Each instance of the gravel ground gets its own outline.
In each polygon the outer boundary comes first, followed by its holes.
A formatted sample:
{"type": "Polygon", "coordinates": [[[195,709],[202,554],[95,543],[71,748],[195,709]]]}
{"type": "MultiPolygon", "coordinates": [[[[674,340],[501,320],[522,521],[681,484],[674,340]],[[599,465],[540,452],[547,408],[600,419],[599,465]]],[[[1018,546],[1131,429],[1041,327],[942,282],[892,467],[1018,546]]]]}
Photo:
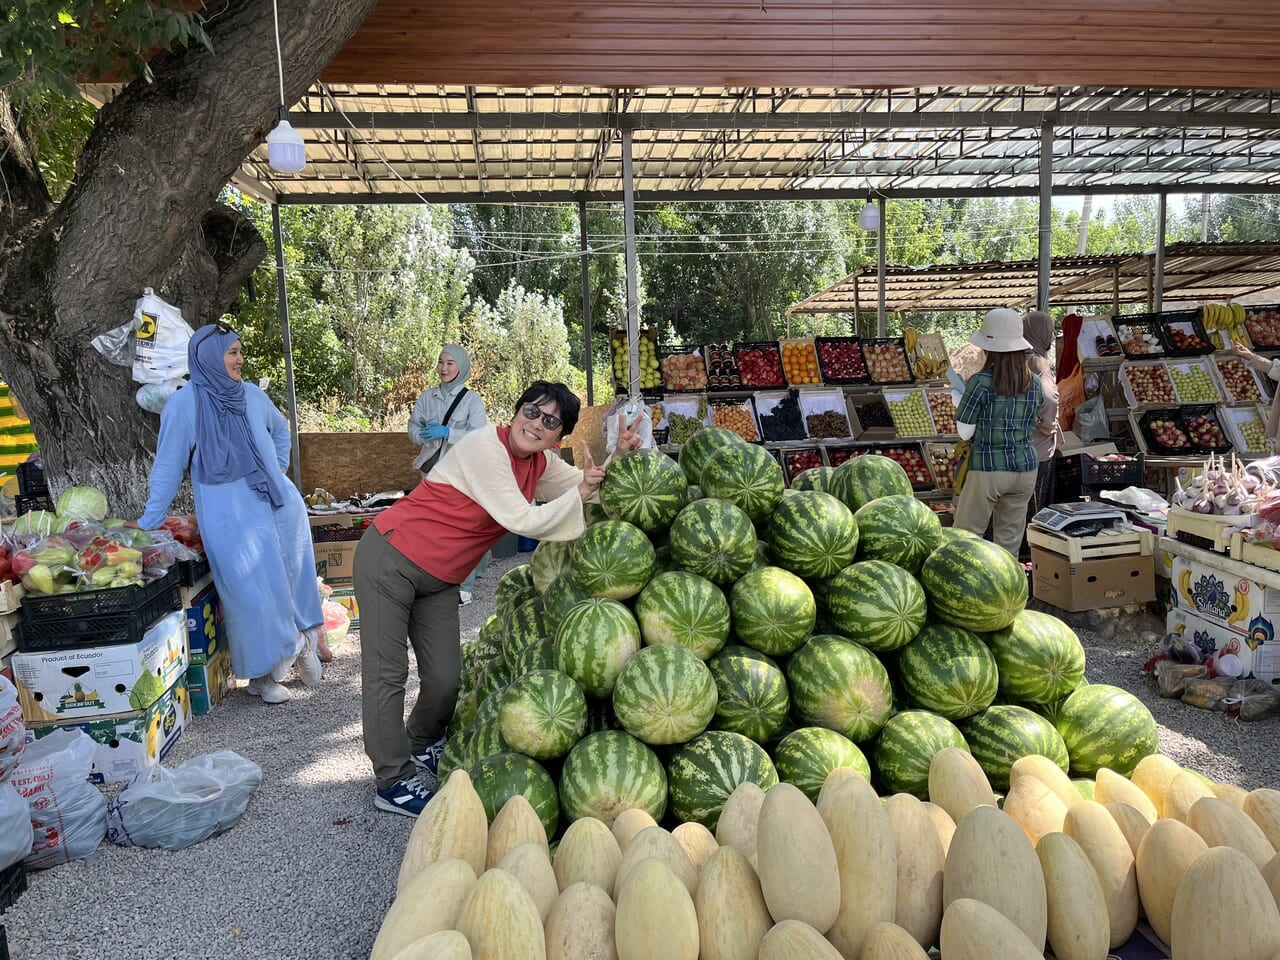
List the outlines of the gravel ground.
{"type": "MultiPolygon", "coordinates": [[[[263,765],[264,778],[240,823],[228,832],[178,853],[103,845],[93,858],[31,875],[29,889],[4,917],[14,960],[67,960],[89,958],[259,960],[263,958],[366,958],[391,899],[412,820],[374,810],[371,775],[360,741],[358,640],[342,643],[323,685],[313,691],[294,686],[295,700],[283,706],[268,706],[240,691],[185,733],[166,762],[175,763],[216,749],[232,749],[263,765]]],[[[1275,721],[1247,724],[1159,697],[1141,665],[1155,650],[1163,624],[1147,614],[1112,616],[1095,613],[1064,615],[1086,643],[1089,681],[1113,683],[1142,697],[1160,722],[1163,752],[1213,778],[1249,788],[1280,785],[1280,762],[1273,748],[1275,721]]],[[[470,640],[492,610],[492,592],[500,575],[528,558],[527,554],[492,562],[470,605],[462,609],[462,637],[470,640]]]]}

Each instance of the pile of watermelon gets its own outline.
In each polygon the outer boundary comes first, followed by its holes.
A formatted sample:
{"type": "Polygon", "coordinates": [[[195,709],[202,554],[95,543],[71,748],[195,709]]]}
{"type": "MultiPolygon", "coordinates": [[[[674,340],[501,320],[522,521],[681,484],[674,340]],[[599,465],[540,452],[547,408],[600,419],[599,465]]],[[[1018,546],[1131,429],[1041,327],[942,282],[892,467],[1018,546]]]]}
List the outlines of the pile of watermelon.
{"type": "Polygon", "coordinates": [[[715,427],[701,429],[681,449],[678,462],[659,450],[636,451],[613,461],[583,536],[573,543],[540,542],[529,563],[506,573],[496,588],[495,613],[463,651],[462,687],[439,772],[466,768],[491,817],[517,792],[530,801],[551,838],[568,822],[591,815],[609,824],[623,809],[641,808],[658,820],[695,821],[714,830],[727,797],[741,784],[790,782],[814,799],[831,769],[851,766],[885,792],[907,792],[927,800],[929,761],[945,746],[970,750],[998,791],[1008,788],[1010,767],[1021,756],[1041,754],[1082,779],[1105,767],[1126,775],[1158,747],[1156,723],[1142,702],[1121,689],[1084,682],[1085,651],[1071,628],[1049,614],[1026,610],[1027,580],[1021,565],[1001,547],[940,524],[936,514],[913,497],[907,473],[893,460],[871,454],[800,474],[786,491],[780,466],[765,449],[715,427]]]}

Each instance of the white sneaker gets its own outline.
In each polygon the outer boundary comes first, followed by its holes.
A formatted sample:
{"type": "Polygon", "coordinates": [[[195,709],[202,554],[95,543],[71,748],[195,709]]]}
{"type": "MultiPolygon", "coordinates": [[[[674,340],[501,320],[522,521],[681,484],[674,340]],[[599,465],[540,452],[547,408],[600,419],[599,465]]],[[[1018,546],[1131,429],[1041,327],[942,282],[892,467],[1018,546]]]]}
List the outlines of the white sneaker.
{"type": "Polygon", "coordinates": [[[459,591],[459,605],[464,606],[470,604],[473,600],[473,596],[471,592],[465,591],[459,591]]]}
{"type": "Polygon", "coordinates": [[[304,642],[304,650],[298,654],[295,664],[300,678],[305,686],[312,687],[317,686],[323,678],[323,666],[318,655],[316,634],[315,630],[308,630],[303,632],[304,642]]]}
{"type": "Polygon", "coordinates": [[[288,702],[291,698],[291,692],[269,676],[252,679],[248,685],[247,689],[248,695],[260,697],[265,703],[276,704],[288,702]]]}

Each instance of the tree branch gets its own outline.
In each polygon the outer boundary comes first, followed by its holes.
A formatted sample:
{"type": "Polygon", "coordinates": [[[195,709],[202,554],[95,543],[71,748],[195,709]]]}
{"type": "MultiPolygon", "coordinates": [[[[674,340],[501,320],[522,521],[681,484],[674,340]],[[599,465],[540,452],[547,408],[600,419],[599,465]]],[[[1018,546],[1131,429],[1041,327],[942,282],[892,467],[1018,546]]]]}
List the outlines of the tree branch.
{"type": "Polygon", "coordinates": [[[8,95],[0,91],[0,262],[9,260],[11,251],[52,212],[52,202],[29,145],[22,133],[8,95]]]}

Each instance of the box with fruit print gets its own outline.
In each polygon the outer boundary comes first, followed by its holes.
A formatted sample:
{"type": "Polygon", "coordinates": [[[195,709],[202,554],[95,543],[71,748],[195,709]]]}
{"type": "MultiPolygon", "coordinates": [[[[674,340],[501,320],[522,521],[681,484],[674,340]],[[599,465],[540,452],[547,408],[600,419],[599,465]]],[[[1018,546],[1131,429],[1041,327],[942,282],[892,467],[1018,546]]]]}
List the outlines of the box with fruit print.
{"type": "Polygon", "coordinates": [[[1250,340],[1255,348],[1266,350],[1280,348],[1280,306],[1272,305],[1259,305],[1245,308],[1244,325],[1250,340]]]}
{"type": "Polygon", "coordinates": [[[930,408],[923,389],[900,390],[884,390],[884,399],[893,419],[897,435],[901,437],[932,437],[939,433],[932,419],[930,408]]]}
{"type": "Polygon", "coordinates": [[[824,442],[846,440],[854,436],[850,421],[844,392],[837,389],[810,389],[798,391],[800,412],[805,424],[807,436],[812,440],[824,442]]]}
{"type": "Polygon", "coordinates": [[[1213,362],[1216,374],[1223,387],[1229,403],[1250,403],[1268,400],[1270,395],[1264,378],[1255,370],[1238,357],[1231,356],[1213,357],[1213,362]]]}
{"type": "Polygon", "coordinates": [[[1119,378],[1125,401],[1130,408],[1142,405],[1177,405],[1178,397],[1167,367],[1163,361],[1154,361],[1126,361],[1121,364],[1119,370],[1119,378]]]}
{"type": "Polygon", "coordinates": [[[1212,352],[1214,347],[1200,318],[1200,311],[1169,312],[1156,315],[1160,318],[1159,332],[1164,342],[1167,355],[1174,357],[1201,356],[1212,352]]]}
{"type": "Polygon", "coordinates": [[[853,438],[865,441],[891,439],[897,434],[891,414],[881,395],[877,394],[848,394],[846,406],[853,438]]]}
{"type": "Polygon", "coordinates": [[[1213,365],[1210,359],[1204,358],[1196,360],[1167,361],[1166,365],[1180,404],[1194,404],[1219,403],[1224,401],[1224,391],[1217,381],[1213,365]]]}
{"type": "Polygon", "coordinates": [[[791,442],[807,440],[807,434],[796,390],[759,391],[754,394],[755,409],[760,428],[760,438],[767,443],[791,442]]]}
{"type": "Polygon", "coordinates": [[[813,338],[780,339],[779,345],[785,379],[790,386],[797,387],[817,386],[823,384],[817,358],[815,342],[813,338]]]}
{"type": "Polygon", "coordinates": [[[1269,453],[1270,447],[1266,435],[1266,418],[1255,403],[1239,406],[1219,408],[1219,415],[1235,450],[1239,454],[1247,456],[1262,456],[1269,453]]]}
{"type": "Polygon", "coordinates": [[[856,337],[816,337],[815,342],[820,374],[825,384],[838,385],[849,385],[867,383],[869,379],[860,339],[856,337]]]}
{"type": "Polygon", "coordinates": [[[890,443],[874,444],[869,452],[893,459],[903,467],[912,483],[913,490],[932,490],[936,485],[934,477],[922,442],[896,442],[890,443]]]}
{"type": "Polygon", "coordinates": [[[731,430],[749,442],[755,442],[760,439],[759,428],[755,416],[753,399],[749,396],[739,400],[721,400],[710,402],[710,412],[713,425],[731,430]]]}
{"type": "Polygon", "coordinates": [[[779,346],[777,342],[736,343],[734,351],[741,387],[746,388],[780,389],[786,386],[779,346]]]}
{"type": "Polygon", "coordinates": [[[1145,453],[1173,456],[1183,456],[1227,452],[1232,447],[1212,405],[1131,410],[1129,416],[1134,435],[1145,453]]]}
{"type": "Polygon", "coordinates": [[[785,447],[778,450],[780,456],[786,483],[790,486],[795,477],[806,470],[823,466],[822,450],[816,446],[803,446],[801,447],[785,447]]]}
{"type": "Polygon", "coordinates": [[[871,382],[884,385],[903,384],[913,383],[915,379],[910,368],[903,338],[866,338],[862,340],[862,349],[871,382]]]}
{"type": "Polygon", "coordinates": [[[686,393],[705,391],[708,387],[708,379],[706,363],[698,348],[664,347],[659,349],[662,385],[666,391],[686,393]]]}
{"type": "Polygon", "coordinates": [[[1261,642],[1255,647],[1240,633],[1216,621],[1183,609],[1175,608],[1168,611],[1166,619],[1166,634],[1176,636],[1182,646],[1195,649],[1206,666],[1216,670],[1229,669],[1235,672],[1237,665],[1221,661],[1230,655],[1237,658],[1240,679],[1258,679],[1270,682],[1274,681],[1280,667],[1280,644],[1261,642]]]}
{"type": "Polygon", "coordinates": [[[1280,621],[1280,573],[1175,542],[1171,574],[1171,584],[1175,608],[1216,624],[1241,637],[1244,647],[1254,653],[1265,647],[1270,651],[1268,659],[1280,659],[1280,640],[1276,634],[1276,626],[1280,621]]]}

